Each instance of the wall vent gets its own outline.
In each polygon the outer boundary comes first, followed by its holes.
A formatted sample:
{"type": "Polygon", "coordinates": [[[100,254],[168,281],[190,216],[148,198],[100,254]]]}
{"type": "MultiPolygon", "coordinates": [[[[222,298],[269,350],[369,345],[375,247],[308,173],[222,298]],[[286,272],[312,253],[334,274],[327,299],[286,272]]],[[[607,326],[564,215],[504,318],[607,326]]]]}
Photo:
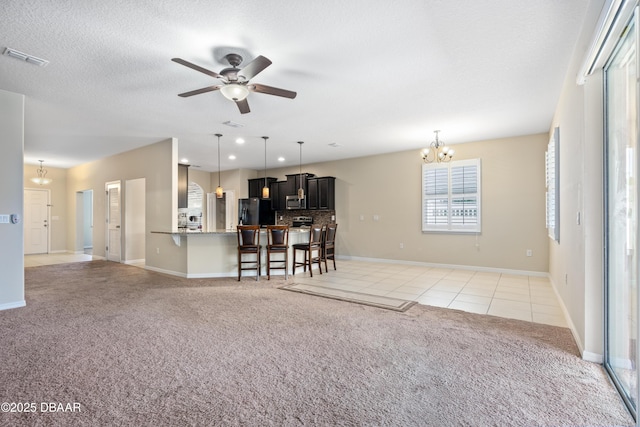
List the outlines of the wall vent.
{"type": "Polygon", "coordinates": [[[3,52],[3,55],[12,57],[41,67],[44,67],[49,64],[49,61],[30,55],[8,47],[7,46],[3,52]]]}

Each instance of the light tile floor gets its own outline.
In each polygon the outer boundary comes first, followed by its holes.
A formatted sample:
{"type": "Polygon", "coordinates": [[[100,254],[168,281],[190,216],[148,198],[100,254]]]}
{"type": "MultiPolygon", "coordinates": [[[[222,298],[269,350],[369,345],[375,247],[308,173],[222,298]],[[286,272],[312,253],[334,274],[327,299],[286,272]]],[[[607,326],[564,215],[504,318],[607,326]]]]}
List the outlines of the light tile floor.
{"type": "MultiPolygon", "coordinates": [[[[320,275],[314,266],[314,277],[297,269],[296,276],[289,276],[294,283],[304,283],[373,295],[380,295],[408,300],[414,300],[421,304],[443,307],[481,314],[486,314],[558,326],[567,327],[566,321],[549,280],[545,277],[506,274],[458,269],[435,268],[408,265],[347,260],[337,260],[337,269],[320,275]]],[[[92,255],[78,254],[49,254],[47,255],[28,255],[24,257],[26,267],[72,262],[88,261],[92,259],[92,255]]]]}
{"type": "Polygon", "coordinates": [[[379,263],[348,260],[337,260],[338,269],[334,271],[329,266],[329,272],[320,275],[315,267],[313,277],[298,270],[292,281],[298,283],[305,283],[362,293],[392,297],[416,301],[421,304],[443,307],[481,314],[486,314],[558,326],[567,327],[567,324],[550,282],[546,277],[506,274],[458,269],[436,268],[398,264],[379,263]]]}

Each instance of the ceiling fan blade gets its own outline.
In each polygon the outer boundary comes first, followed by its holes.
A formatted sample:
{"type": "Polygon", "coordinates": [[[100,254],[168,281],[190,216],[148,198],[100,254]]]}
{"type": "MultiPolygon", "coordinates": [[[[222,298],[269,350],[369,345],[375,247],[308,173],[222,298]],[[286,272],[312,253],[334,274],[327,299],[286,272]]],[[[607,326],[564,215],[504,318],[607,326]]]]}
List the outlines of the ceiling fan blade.
{"type": "Polygon", "coordinates": [[[235,102],[239,109],[242,115],[250,112],[250,110],[248,102],[246,98],[240,101],[235,101],[235,102]]]}
{"type": "Polygon", "coordinates": [[[219,74],[189,62],[184,60],[180,58],[172,58],[171,60],[175,62],[195,70],[216,78],[222,77],[219,74]]]}
{"type": "Polygon", "coordinates": [[[273,63],[267,58],[263,56],[258,56],[252,61],[239,71],[238,74],[244,76],[246,80],[249,80],[273,63]]]}
{"type": "Polygon", "coordinates": [[[260,84],[252,84],[248,85],[249,89],[255,92],[273,95],[287,98],[294,99],[297,95],[297,93],[292,91],[287,90],[260,84]]]}
{"type": "Polygon", "coordinates": [[[179,94],[178,95],[178,96],[183,97],[189,97],[191,96],[209,92],[213,91],[218,90],[220,89],[221,85],[217,85],[215,86],[211,86],[192,91],[179,94]]]}

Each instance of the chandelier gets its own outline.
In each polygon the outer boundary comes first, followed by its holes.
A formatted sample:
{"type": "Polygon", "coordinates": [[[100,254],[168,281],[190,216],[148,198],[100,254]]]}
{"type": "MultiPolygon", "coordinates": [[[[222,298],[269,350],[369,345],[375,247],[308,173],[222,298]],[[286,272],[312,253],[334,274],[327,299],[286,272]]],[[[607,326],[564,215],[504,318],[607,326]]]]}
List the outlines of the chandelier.
{"type": "Polygon", "coordinates": [[[31,181],[37,184],[42,185],[46,185],[51,183],[53,179],[47,178],[46,179],[47,170],[43,168],[43,160],[39,160],[40,164],[40,167],[36,170],[37,176],[32,178],[31,177],[31,181]]]}
{"type": "Polygon", "coordinates": [[[430,146],[422,150],[421,154],[424,162],[427,163],[437,162],[437,163],[450,161],[456,151],[446,146],[443,142],[439,140],[439,135],[440,130],[435,130],[435,140],[431,142],[430,146]]]}

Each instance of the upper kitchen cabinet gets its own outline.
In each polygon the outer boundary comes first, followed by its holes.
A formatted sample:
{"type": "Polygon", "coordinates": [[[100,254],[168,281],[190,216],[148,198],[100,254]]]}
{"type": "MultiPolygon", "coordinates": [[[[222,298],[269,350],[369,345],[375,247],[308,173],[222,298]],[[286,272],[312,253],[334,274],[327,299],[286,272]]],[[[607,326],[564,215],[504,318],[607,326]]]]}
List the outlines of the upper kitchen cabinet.
{"type": "Polygon", "coordinates": [[[287,181],[279,181],[275,182],[270,182],[270,195],[272,203],[272,209],[276,211],[281,211],[286,209],[286,189],[287,181]]]}
{"type": "Polygon", "coordinates": [[[307,208],[310,210],[335,210],[335,177],[320,177],[318,178],[310,178],[307,182],[307,208]]]}
{"type": "Polygon", "coordinates": [[[286,175],[287,180],[286,181],[285,192],[286,192],[285,196],[290,195],[296,195],[299,188],[303,188],[306,194],[307,190],[307,181],[315,176],[314,174],[306,173],[301,174],[294,174],[286,175]]]}
{"type": "Polygon", "coordinates": [[[261,178],[248,179],[248,198],[262,198],[262,189],[265,185],[266,180],[266,186],[272,188],[271,184],[277,181],[278,179],[271,177],[261,178]]]}

